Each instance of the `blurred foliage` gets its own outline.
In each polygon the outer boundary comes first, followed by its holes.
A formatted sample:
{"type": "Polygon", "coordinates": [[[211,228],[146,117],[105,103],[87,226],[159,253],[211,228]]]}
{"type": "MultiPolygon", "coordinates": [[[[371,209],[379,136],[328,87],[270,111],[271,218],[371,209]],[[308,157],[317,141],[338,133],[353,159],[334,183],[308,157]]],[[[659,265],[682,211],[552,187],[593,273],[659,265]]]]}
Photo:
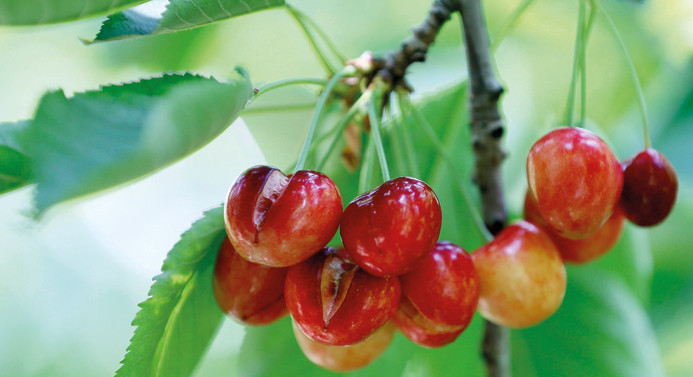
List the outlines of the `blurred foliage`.
{"type": "MultiPolygon", "coordinates": [[[[693,139],[693,5],[687,0],[665,2],[603,1],[626,42],[644,88],[651,119],[653,145],[669,157],[680,175],[679,200],[670,218],[656,229],[627,229],[615,250],[592,265],[571,267],[566,303],[554,317],[533,329],[512,332],[515,375],[688,376],[693,372],[693,328],[689,319],[693,311],[693,237],[687,227],[693,222],[693,172],[689,150],[693,139]]],[[[82,220],[67,208],[61,237],[31,230],[12,214],[30,206],[28,190],[0,198],[0,241],[0,334],[0,370],[10,376],[108,376],[116,372],[131,330],[127,325],[150,282],[136,275],[128,260],[113,261],[82,220]]],[[[168,71],[191,71],[205,75],[228,76],[236,65],[247,67],[254,84],[301,75],[320,77],[325,75],[299,28],[284,9],[274,9],[184,32],[84,46],[77,39],[95,37],[104,18],[66,24],[15,28],[0,26],[0,123],[30,118],[44,92],[62,87],[68,96],[106,84],[134,80],[168,71]]],[[[537,137],[562,121],[570,77],[577,2],[534,1],[496,50],[497,69],[507,89],[502,105],[509,125],[505,141],[509,155],[503,169],[509,208],[517,218],[525,192],[524,157],[537,137]]],[[[463,87],[453,85],[466,77],[458,20],[445,25],[425,64],[412,66],[409,78],[417,103],[448,149],[460,158],[455,169],[468,175],[471,168],[463,87]]],[[[296,0],[289,3],[312,18],[348,58],[369,49],[380,55],[397,47],[424,15],[430,3],[410,0],[323,2],[316,0],[296,0]]],[[[622,160],[642,149],[642,131],[634,104],[635,96],[625,65],[604,22],[596,20],[587,51],[587,127],[606,137],[622,160]]],[[[244,329],[227,321],[199,370],[198,376],[238,375],[251,376],[279,374],[326,375],[304,359],[293,340],[288,319],[269,327],[244,329]]],[[[312,116],[313,90],[281,89],[257,101],[242,115],[267,161],[286,169],[295,159],[312,116]]],[[[391,162],[404,174],[408,164],[397,159],[395,126],[412,133],[421,173],[439,193],[445,217],[444,236],[471,250],[482,242],[459,195],[459,182],[415,123],[398,118],[396,106],[391,122],[385,122],[391,162]]],[[[456,343],[439,350],[427,350],[413,345],[400,335],[380,359],[358,375],[479,375],[482,366],[477,351],[483,323],[478,316],[456,343]]],[[[520,0],[486,0],[485,5],[492,39],[520,0]]],[[[357,173],[346,172],[335,152],[326,170],[340,183],[347,202],[357,194],[357,173]]],[[[11,0],[0,1],[0,23],[32,23],[41,21],[26,15],[7,21],[7,6],[26,6],[11,0]]],[[[242,170],[236,161],[220,162],[211,156],[196,169],[212,175],[227,165],[242,170]]],[[[22,152],[18,146],[1,143],[8,124],[1,124],[0,141],[0,158],[22,152]]],[[[28,177],[29,171],[5,171],[0,163],[0,177],[28,177]]],[[[239,155],[250,154],[255,145],[239,144],[239,155]]],[[[342,109],[333,107],[325,122],[332,122],[342,109]]],[[[152,195],[159,196],[169,188],[162,182],[152,195]]],[[[466,176],[461,179],[471,192],[475,190],[466,176]]],[[[159,173],[146,180],[156,183],[159,173]]],[[[109,195],[89,200],[108,200],[109,195]]],[[[226,186],[236,177],[226,177],[226,186]]]]}

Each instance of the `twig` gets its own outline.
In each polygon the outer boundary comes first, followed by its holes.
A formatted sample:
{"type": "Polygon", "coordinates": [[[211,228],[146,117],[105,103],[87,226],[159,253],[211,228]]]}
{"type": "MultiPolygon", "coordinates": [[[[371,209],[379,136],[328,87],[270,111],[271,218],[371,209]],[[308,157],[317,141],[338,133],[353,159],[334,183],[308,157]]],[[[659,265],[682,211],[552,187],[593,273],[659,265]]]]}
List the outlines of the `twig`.
{"type": "MultiPolygon", "coordinates": [[[[491,233],[496,234],[502,230],[507,220],[507,213],[503,196],[500,165],[505,156],[500,143],[504,130],[504,124],[498,109],[498,101],[504,90],[495,74],[491,59],[488,37],[488,33],[480,0],[456,0],[461,14],[465,41],[470,90],[469,97],[472,144],[476,161],[473,179],[478,186],[481,194],[484,222],[491,233]]],[[[487,321],[482,346],[482,353],[486,363],[488,377],[510,377],[510,350],[508,329],[487,321]]]]}
{"type": "Polygon", "coordinates": [[[455,1],[451,0],[435,0],[429,11],[427,18],[419,25],[412,29],[412,36],[403,42],[400,49],[391,53],[383,59],[377,62],[379,69],[376,74],[381,77],[384,82],[392,86],[403,85],[403,79],[407,69],[413,62],[424,62],[429,47],[433,43],[443,24],[450,19],[452,13],[457,9],[455,1]]]}

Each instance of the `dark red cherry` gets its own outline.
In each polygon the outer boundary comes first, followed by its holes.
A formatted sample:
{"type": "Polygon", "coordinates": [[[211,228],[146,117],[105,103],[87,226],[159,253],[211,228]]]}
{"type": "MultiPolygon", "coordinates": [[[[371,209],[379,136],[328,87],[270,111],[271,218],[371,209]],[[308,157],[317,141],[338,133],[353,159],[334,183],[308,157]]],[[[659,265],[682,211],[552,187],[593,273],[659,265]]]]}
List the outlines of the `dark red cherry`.
{"type": "Polygon", "coordinates": [[[661,223],[670,213],[675,203],[678,185],[677,176],[673,166],[664,155],[654,149],[648,148],[624,163],[624,185],[620,203],[624,213],[631,222],[640,226],[652,226],[661,223]]]}

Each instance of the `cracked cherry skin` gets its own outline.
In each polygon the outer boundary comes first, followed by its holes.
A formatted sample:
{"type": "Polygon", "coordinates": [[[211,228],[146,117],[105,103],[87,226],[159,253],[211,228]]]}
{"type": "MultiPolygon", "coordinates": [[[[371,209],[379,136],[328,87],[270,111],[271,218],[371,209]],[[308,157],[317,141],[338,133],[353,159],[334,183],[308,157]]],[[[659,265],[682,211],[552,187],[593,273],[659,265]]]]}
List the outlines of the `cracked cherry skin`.
{"type": "Polygon", "coordinates": [[[525,328],[538,324],[550,316],[561,306],[566,290],[566,270],[557,249],[545,231],[529,222],[521,220],[503,229],[495,239],[478,249],[471,256],[478,274],[481,288],[478,310],[485,318],[497,324],[513,328],[525,328]]]}
{"type": "Polygon", "coordinates": [[[454,341],[457,337],[469,324],[477,308],[480,288],[477,273],[471,258],[462,248],[452,243],[444,241],[437,243],[432,252],[423,258],[411,272],[400,276],[402,295],[398,312],[395,321],[405,335],[417,344],[428,347],[439,347],[454,341]]]}
{"type": "Polygon", "coordinates": [[[394,317],[400,297],[400,284],[396,277],[378,277],[370,275],[345,258],[342,250],[327,248],[302,263],[290,267],[285,282],[285,297],[288,311],[297,325],[305,335],[315,341],[330,345],[343,346],[359,343],[394,317]]]}
{"type": "Polygon", "coordinates": [[[225,236],[216,259],[212,283],[215,298],[221,310],[229,316],[249,325],[262,325],[271,323],[287,314],[284,298],[284,283],[288,268],[274,268],[249,262],[239,256],[225,236]]]}
{"type": "Polygon", "coordinates": [[[399,177],[386,182],[372,190],[362,194],[353,200],[345,209],[340,226],[340,234],[347,254],[363,269],[376,276],[396,276],[411,271],[416,263],[432,250],[438,240],[442,219],[441,208],[437,197],[431,188],[421,180],[409,177],[399,177]]]}
{"type": "Polygon", "coordinates": [[[305,260],[325,246],[332,238],[337,230],[343,209],[341,196],[335,183],[328,177],[318,172],[303,170],[297,172],[292,176],[286,176],[278,169],[266,166],[256,166],[244,172],[231,188],[225,205],[224,216],[227,234],[236,250],[241,256],[249,261],[273,267],[287,267],[305,260]]]}
{"type": "Polygon", "coordinates": [[[554,231],[565,238],[578,239],[587,237],[598,230],[612,214],[619,200],[623,184],[623,174],[619,161],[605,142],[589,131],[579,128],[562,127],[551,131],[538,140],[531,148],[527,158],[527,178],[531,195],[537,204],[540,213],[554,231]]]}
{"type": "Polygon", "coordinates": [[[618,206],[606,223],[594,233],[586,238],[575,240],[568,239],[561,236],[552,231],[546,222],[539,213],[535,203],[527,193],[524,206],[524,215],[525,219],[544,229],[551,238],[565,262],[569,262],[579,264],[583,264],[596,259],[609,252],[617,243],[622,233],[625,221],[625,217],[618,206]]]}
{"type": "Polygon", "coordinates": [[[314,341],[306,336],[294,322],[292,322],[293,331],[298,344],[307,358],[315,364],[326,369],[337,372],[346,372],[364,368],[380,356],[387,348],[393,339],[396,327],[392,322],[389,322],[377,330],[362,342],[348,346],[333,346],[314,341]]]}
{"type": "Polygon", "coordinates": [[[640,226],[652,226],[661,223],[670,214],[676,199],[678,184],[677,176],[673,166],[664,155],[649,147],[624,163],[624,185],[621,197],[621,206],[627,218],[632,222],[640,226]]]}

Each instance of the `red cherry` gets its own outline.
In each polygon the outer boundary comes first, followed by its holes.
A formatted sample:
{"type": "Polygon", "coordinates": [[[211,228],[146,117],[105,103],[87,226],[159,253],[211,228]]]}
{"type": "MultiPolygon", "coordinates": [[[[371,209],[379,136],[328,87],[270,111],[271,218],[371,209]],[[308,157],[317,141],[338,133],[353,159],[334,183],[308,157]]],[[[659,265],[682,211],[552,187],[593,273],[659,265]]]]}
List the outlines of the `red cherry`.
{"type": "Polygon", "coordinates": [[[453,341],[469,324],[476,310],[479,297],[479,287],[478,276],[471,258],[462,248],[449,242],[438,242],[432,252],[423,258],[411,272],[400,276],[402,296],[396,322],[407,336],[416,343],[430,347],[441,346],[453,341]],[[430,336],[422,335],[427,329],[430,336]],[[450,334],[449,338],[443,335],[450,334]]]}
{"type": "Polygon", "coordinates": [[[460,326],[450,326],[436,323],[429,320],[420,313],[407,298],[403,296],[400,301],[399,307],[394,319],[395,324],[405,336],[413,342],[421,346],[431,348],[437,348],[451,343],[456,340],[466,327],[460,326]]]}
{"type": "Polygon", "coordinates": [[[606,143],[589,131],[579,128],[559,128],[548,133],[534,144],[527,157],[527,177],[532,198],[536,201],[539,211],[550,227],[560,235],[566,238],[575,239],[585,238],[598,230],[612,214],[621,194],[623,182],[623,174],[618,160],[606,143]]]}
{"type": "Polygon", "coordinates": [[[239,254],[249,261],[274,267],[286,267],[301,262],[317,252],[331,240],[337,230],[342,212],[341,196],[337,187],[331,179],[318,172],[303,170],[292,176],[285,176],[280,170],[267,166],[256,166],[243,173],[231,188],[224,211],[226,228],[229,238],[239,254]]]}
{"type": "Polygon", "coordinates": [[[408,177],[399,177],[386,182],[372,190],[357,197],[346,208],[342,218],[340,232],[347,254],[362,268],[375,276],[396,276],[412,270],[417,262],[433,249],[440,233],[442,216],[439,202],[433,190],[421,180],[408,177]]]}
{"type": "Polygon", "coordinates": [[[217,302],[222,311],[233,318],[250,325],[262,325],[271,323],[287,314],[284,298],[284,283],[288,268],[274,268],[249,262],[239,256],[227,238],[225,238],[221,246],[216,260],[213,278],[213,291],[217,302]]]}
{"type": "Polygon", "coordinates": [[[617,207],[613,214],[601,228],[591,235],[586,238],[577,240],[573,240],[562,237],[551,230],[546,222],[538,211],[536,205],[528,193],[525,198],[524,213],[525,219],[538,226],[542,227],[551,238],[565,262],[570,262],[580,264],[589,262],[596,259],[605,254],[613,248],[619,239],[623,229],[625,218],[621,210],[617,207]]]}
{"type": "Polygon", "coordinates": [[[632,222],[640,226],[651,226],[661,223],[669,214],[673,207],[676,198],[678,183],[676,173],[673,166],[664,155],[654,149],[648,148],[624,163],[624,185],[621,197],[621,206],[627,218],[632,222]]]}
{"type": "Polygon", "coordinates": [[[362,341],[392,318],[396,311],[400,296],[400,284],[396,277],[385,278],[373,276],[360,269],[343,256],[343,251],[327,248],[302,263],[290,267],[285,281],[285,296],[289,313],[305,335],[316,341],[331,345],[351,345],[362,341]]]}
{"type": "Polygon", "coordinates": [[[473,253],[472,258],[479,276],[481,290],[478,309],[482,316],[498,324],[513,328],[524,328],[538,324],[553,314],[561,305],[566,289],[566,273],[564,265],[556,248],[548,235],[540,228],[526,221],[520,221],[505,228],[496,238],[473,253]]]}
{"type": "Polygon", "coordinates": [[[362,342],[348,346],[334,346],[314,341],[306,336],[300,329],[294,321],[292,324],[295,337],[301,349],[308,359],[320,367],[337,372],[345,372],[360,369],[367,366],[381,355],[387,348],[391,342],[394,336],[396,326],[390,322],[386,324],[372,334],[362,342]]]}

